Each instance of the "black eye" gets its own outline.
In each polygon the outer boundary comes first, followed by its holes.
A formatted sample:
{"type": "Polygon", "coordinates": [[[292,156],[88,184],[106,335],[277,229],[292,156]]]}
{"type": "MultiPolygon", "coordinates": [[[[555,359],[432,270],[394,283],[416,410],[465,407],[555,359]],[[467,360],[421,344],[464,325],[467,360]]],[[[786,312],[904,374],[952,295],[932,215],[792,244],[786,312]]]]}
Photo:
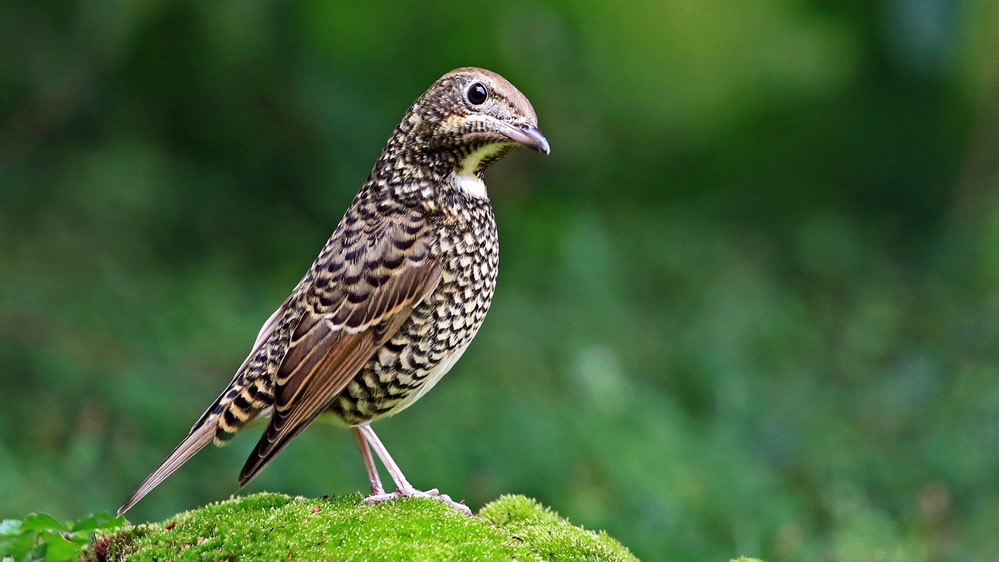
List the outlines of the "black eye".
{"type": "Polygon", "coordinates": [[[479,105],[485,102],[487,98],[487,89],[480,83],[474,83],[469,88],[466,94],[468,101],[474,105],[479,105]]]}

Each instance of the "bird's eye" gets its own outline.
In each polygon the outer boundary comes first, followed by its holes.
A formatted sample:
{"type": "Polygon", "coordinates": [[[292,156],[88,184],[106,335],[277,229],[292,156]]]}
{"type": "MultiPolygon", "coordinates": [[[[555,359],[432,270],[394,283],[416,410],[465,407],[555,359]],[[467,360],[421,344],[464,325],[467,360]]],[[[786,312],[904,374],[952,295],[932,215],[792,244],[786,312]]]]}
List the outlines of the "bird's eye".
{"type": "Polygon", "coordinates": [[[483,84],[476,82],[469,87],[467,91],[466,96],[469,102],[474,105],[479,105],[485,102],[487,98],[487,90],[483,84]]]}

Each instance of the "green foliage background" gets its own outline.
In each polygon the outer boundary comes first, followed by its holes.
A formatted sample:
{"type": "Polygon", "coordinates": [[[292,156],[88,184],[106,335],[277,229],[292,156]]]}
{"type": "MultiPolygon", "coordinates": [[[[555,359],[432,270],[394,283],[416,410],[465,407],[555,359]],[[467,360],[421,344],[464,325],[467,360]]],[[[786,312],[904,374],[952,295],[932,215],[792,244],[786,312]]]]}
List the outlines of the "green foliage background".
{"type": "MultiPolygon", "coordinates": [[[[487,174],[503,245],[499,290],[488,321],[456,370],[418,405],[376,427],[415,485],[439,488],[477,507],[502,493],[525,493],[589,528],[604,528],[644,559],[696,560],[755,555],[770,559],[984,559],[999,547],[999,182],[999,9],[990,0],[888,0],[865,2],[450,2],[387,6],[319,1],[180,2],[111,0],[104,2],[6,2],[0,9],[0,387],[0,518],[46,511],[63,520],[112,509],[175,444],[239,366],[259,327],[299,278],[327,237],[407,105],[439,75],[458,65],[480,65],[504,74],[532,99],[554,154],[516,154],[487,174]]],[[[349,432],[324,426],[307,431],[248,488],[312,496],[364,490],[365,474],[349,432]]],[[[133,520],[158,519],[235,493],[238,468],[256,439],[244,436],[225,449],[205,451],[129,513],[133,520]]]]}

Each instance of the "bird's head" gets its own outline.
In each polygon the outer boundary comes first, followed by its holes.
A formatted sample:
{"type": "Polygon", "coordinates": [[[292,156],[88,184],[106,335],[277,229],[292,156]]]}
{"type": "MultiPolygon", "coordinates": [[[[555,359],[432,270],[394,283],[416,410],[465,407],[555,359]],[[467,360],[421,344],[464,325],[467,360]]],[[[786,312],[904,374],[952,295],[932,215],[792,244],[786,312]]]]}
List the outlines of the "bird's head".
{"type": "Polygon", "coordinates": [[[537,127],[537,118],[531,103],[515,86],[498,74],[481,68],[465,67],[447,73],[431,86],[411,107],[400,127],[412,139],[417,140],[412,145],[423,147],[426,153],[419,156],[438,158],[445,153],[458,176],[479,177],[486,167],[520,144],[546,154],[551,151],[548,142],[537,127]]]}

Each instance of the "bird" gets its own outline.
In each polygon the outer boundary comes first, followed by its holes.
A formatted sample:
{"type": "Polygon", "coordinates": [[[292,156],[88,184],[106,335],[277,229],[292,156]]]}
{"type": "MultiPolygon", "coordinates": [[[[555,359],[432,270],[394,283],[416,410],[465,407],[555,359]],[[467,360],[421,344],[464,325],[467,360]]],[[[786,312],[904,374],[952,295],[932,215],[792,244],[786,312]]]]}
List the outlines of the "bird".
{"type": "Polygon", "coordinates": [[[483,322],[495,292],[499,257],[497,225],[483,178],[485,170],[520,145],[548,155],[551,146],[539,129],[534,106],[515,86],[494,71],[465,66],[444,74],[413,102],[389,138],[369,174],[311,267],[284,301],[263,324],[249,353],[225,389],[195,422],[186,437],[117,510],[120,517],[209,443],[223,445],[253,420],[266,420],[266,428],[238,476],[239,486],[244,486],[299,434],[321,416],[351,429],[358,443],[371,486],[370,504],[401,497],[434,497],[471,516],[470,508],[435,489],[421,491],[412,486],[371,427],[372,422],[401,412],[433,388],[461,357],[483,322]],[[371,451],[381,460],[396,486],[393,493],[383,488],[371,451]]]}

